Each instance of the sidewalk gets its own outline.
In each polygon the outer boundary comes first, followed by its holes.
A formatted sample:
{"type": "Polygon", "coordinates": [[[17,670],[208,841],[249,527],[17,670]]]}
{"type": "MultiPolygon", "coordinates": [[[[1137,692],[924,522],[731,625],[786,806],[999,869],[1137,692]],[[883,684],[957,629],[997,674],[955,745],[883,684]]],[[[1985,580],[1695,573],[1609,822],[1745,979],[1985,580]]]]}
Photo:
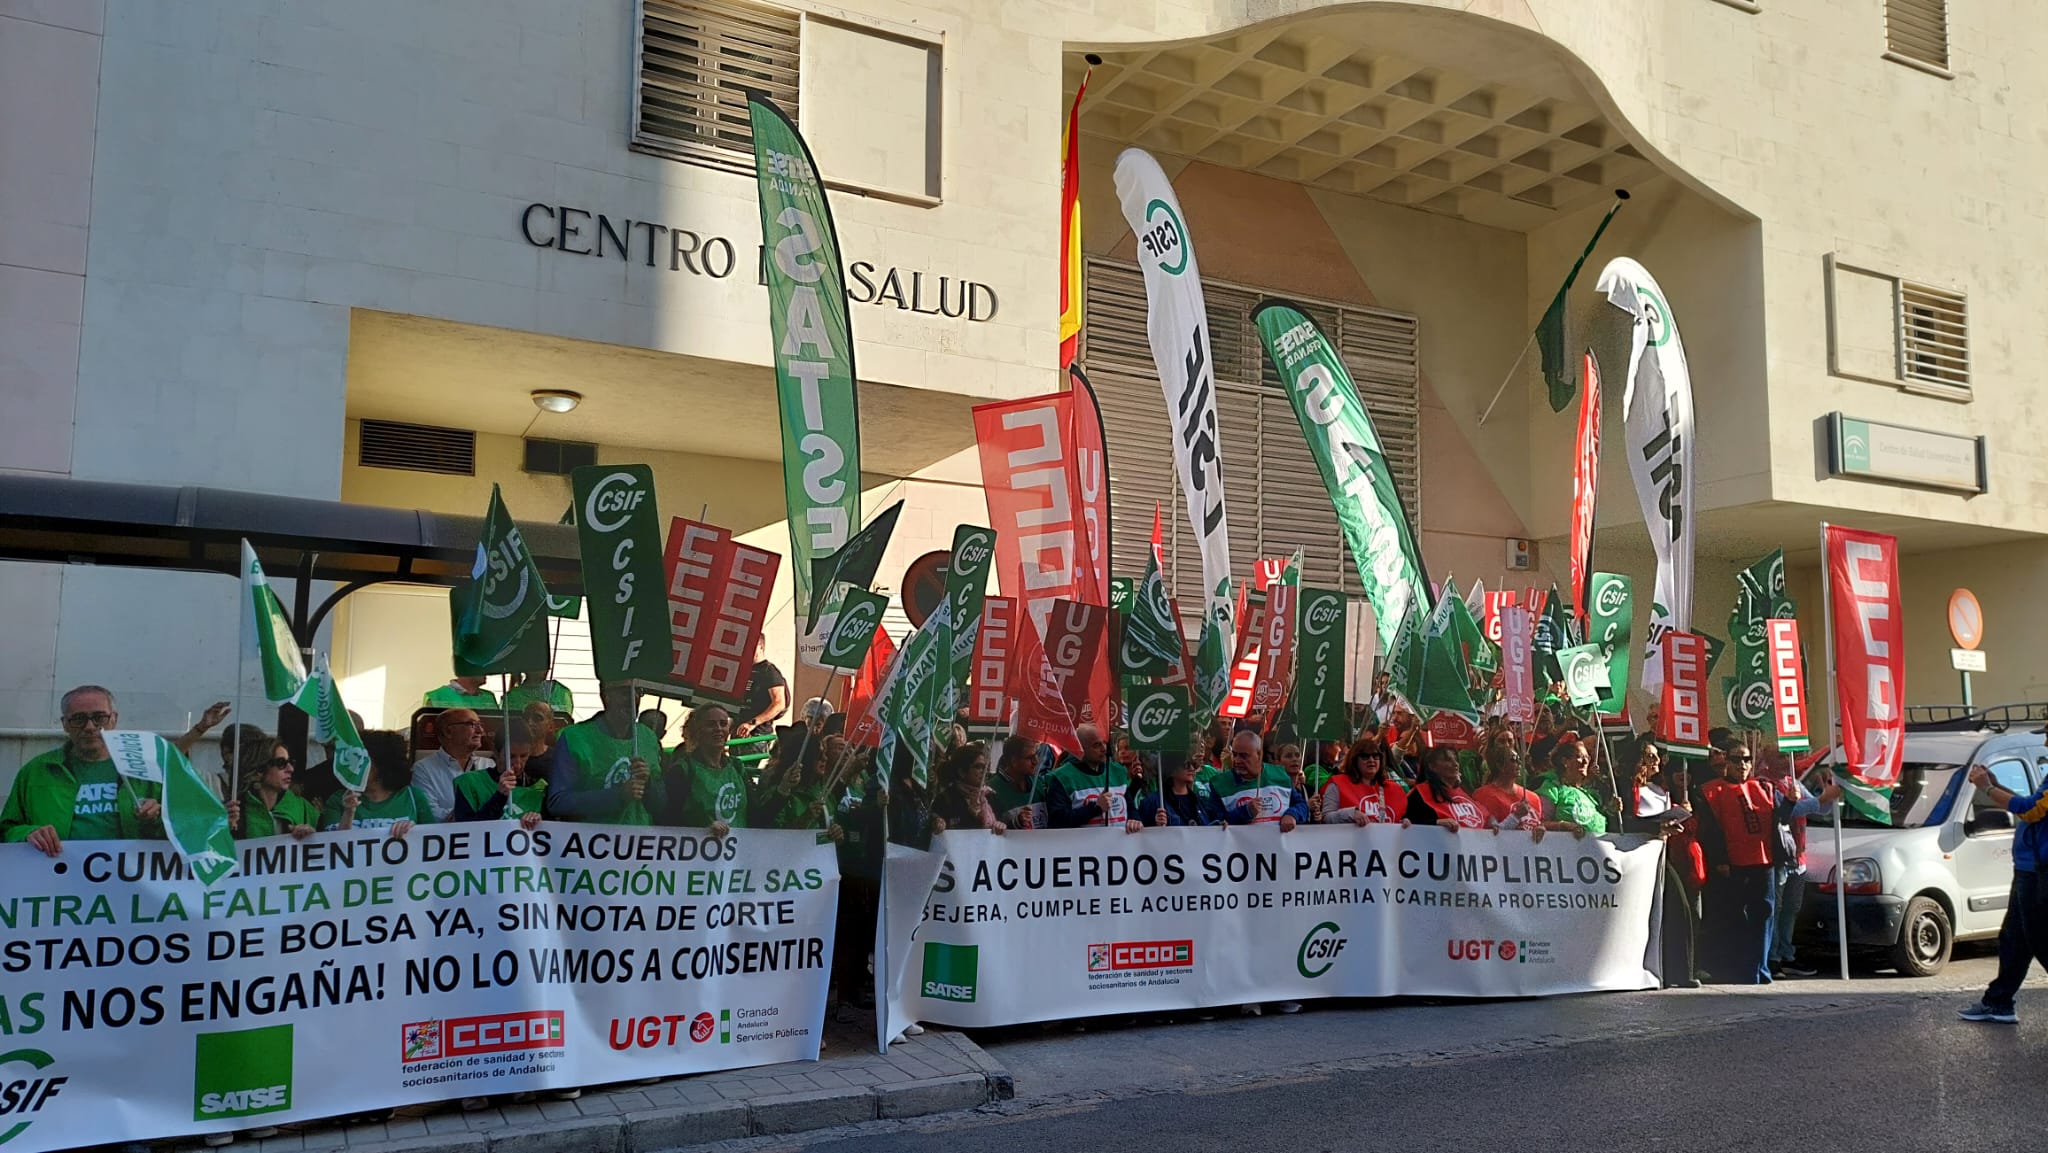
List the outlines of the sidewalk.
{"type": "MultiPolygon", "coordinates": [[[[576,1101],[542,1100],[463,1113],[454,1102],[401,1108],[386,1122],[344,1126],[319,1122],[284,1127],[278,1137],[239,1141],[226,1148],[247,1153],[344,1149],[352,1153],[648,1153],[730,1138],[795,1132],[879,1119],[902,1118],[973,1108],[1014,1095],[1010,1073],[964,1034],[934,1029],[891,1046],[886,1056],[875,1053],[873,1021],[864,1015],[860,1025],[827,1024],[822,1059],[666,1079],[660,1083],[590,1088],[576,1101]]],[[[195,1138],[157,1147],[184,1151],[208,1149],[195,1138]]]]}

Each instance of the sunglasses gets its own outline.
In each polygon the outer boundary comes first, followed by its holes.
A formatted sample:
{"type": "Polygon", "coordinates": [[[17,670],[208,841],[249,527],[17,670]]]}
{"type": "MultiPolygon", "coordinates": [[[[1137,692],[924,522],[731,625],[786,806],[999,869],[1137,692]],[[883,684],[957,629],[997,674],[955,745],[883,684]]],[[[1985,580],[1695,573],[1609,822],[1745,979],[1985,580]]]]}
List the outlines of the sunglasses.
{"type": "Polygon", "coordinates": [[[103,728],[112,722],[113,714],[104,711],[74,713],[63,718],[63,722],[67,727],[82,728],[89,724],[103,728]]]}
{"type": "Polygon", "coordinates": [[[270,770],[293,767],[295,763],[291,757],[277,757],[270,760],[266,763],[266,768],[270,770]]]}

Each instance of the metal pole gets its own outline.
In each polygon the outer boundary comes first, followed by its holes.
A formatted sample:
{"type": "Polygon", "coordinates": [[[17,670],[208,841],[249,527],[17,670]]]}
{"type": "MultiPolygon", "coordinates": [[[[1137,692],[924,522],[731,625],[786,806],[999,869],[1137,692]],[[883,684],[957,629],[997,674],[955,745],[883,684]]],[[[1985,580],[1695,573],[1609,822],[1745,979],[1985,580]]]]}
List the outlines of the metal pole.
{"type": "MultiPolygon", "coordinates": [[[[1832,623],[1831,580],[1827,542],[1829,524],[1824,520],[1821,525],[1821,556],[1820,561],[1823,595],[1823,646],[1826,651],[1826,690],[1828,709],[1828,739],[1839,748],[1838,718],[1836,714],[1836,669],[1832,623]]],[[[1848,937],[1846,921],[1846,876],[1842,828],[1843,799],[1838,798],[1834,805],[1833,829],[1839,970],[1840,980],[1850,980],[1848,937]]],[[[1848,767],[1840,763],[1837,753],[1837,771],[1844,771],[1848,767]]]]}
{"type": "Polygon", "coordinates": [[[1536,342],[1536,331],[1532,330],[1513,363],[1484,411],[1478,419],[1478,426],[1483,427],[1526,357],[1528,351],[1536,342]]]}
{"type": "Polygon", "coordinates": [[[239,776],[241,765],[241,739],[244,722],[242,712],[246,678],[246,662],[250,645],[244,631],[250,621],[252,610],[247,594],[238,597],[244,602],[241,608],[241,624],[238,628],[238,653],[235,701],[231,731],[233,735],[232,757],[225,803],[233,803],[239,800],[239,776]]]}
{"type": "Polygon", "coordinates": [[[1968,670],[1960,670],[1962,705],[1966,711],[1973,710],[1973,701],[1970,674],[1968,670]]]}

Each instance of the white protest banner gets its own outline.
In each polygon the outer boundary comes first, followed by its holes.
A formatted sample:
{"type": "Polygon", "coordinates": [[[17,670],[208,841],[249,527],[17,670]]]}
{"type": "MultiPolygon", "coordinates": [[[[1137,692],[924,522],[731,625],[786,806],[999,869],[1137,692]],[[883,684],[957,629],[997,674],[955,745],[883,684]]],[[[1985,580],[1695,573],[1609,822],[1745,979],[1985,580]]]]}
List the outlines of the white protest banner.
{"type": "Polygon", "coordinates": [[[834,849],[809,832],[739,830],[721,841],[700,830],[486,822],[414,828],[405,838],[359,832],[237,842],[241,871],[209,888],[194,880],[165,842],[68,842],[54,862],[26,844],[0,845],[1,1086],[28,1079],[41,1086],[0,1113],[0,1139],[15,1153],[225,1132],[422,1102],[588,1085],[818,1057],[839,882],[834,849]]]}
{"type": "MultiPolygon", "coordinates": [[[[913,1019],[963,1027],[1319,997],[1516,996],[1651,988],[1659,984],[1655,915],[1664,846],[1657,839],[1547,837],[1537,844],[1525,833],[1453,833],[1434,827],[1263,825],[1219,830],[1171,826],[1118,836],[1080,828],[997,837],[980,831],[951,831],[933,839],[933,851],[947,857],[913,937],[895,933],[887,946],[905,981],[890,1009],[889,1036],[913,1019]]],[[[923,895],[899,890],[890,894],[891,906],[923,895]]]]}

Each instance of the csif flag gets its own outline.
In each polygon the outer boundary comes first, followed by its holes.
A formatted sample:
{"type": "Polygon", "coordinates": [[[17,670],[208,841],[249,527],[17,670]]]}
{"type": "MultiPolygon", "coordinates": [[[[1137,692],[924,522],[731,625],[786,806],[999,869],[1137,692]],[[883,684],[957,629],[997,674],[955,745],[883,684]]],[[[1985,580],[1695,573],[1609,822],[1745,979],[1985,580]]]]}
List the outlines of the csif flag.
{"type": "MultiPolygon", "coordinates": [[[[1146,288],[1148,339],[1164,394],[1176,469],[1201,561],[1205,628],[1215,618],[1220,650],[1227,649],[1237,630],[1230,600],[1230,556],[1214,371],[1208,319],[1196,256],[1175,193],[1162,170],[1150,155],[1136,148],[1123,151],[1115,165],[1115,185],[1122,211],[1137,240],[1138,258],[1146,288]]],[[[1205,685],[1197,685],[1197,711],[1203,707],[1205,685]]],[[[1219,663],[1216,672],[1227,680],[1227,672],[1219,663]]]]}
{"type": "Polygon", "coordinates": [[[1607,683],[1598,702],[1599,713],[1603,718],[1627,717],[1627,689],[1634,615],[1632,579],[1628,575],[1596,572],[1591,579],[1592,601],[1585,639],[1588,644],[1598,646],[1607,661],[1607,683]]]}
{"type": "Polygon", "coordinates": [[[1136,586],[1123,616],[1118,656],[1119,669],[1125,676],[1156,677],[1170,675],[1183,659],[1184,645],[1177,616],[1165,589],[1160,559],[1161,515],[1156,505],[1153,546],[1148,556],[1145,576],[1136,586]]]}
{"type": "Polygon", "coordinates": [[[938,716],[951,718],[963,701],[982,615],[987,581],[995,549],[995,533],[987,527],[957,525],[943,590],[949,605],[950,639],[936,705],[938,716]]]}
{"type": "Polygon", "coordinates": [[[1585,389],[1581,399],[1575,446],[1573,488],[1570,533],[1570,583],[1574,615],[1583,628],[1586,621],[1597,497],[1602,410],[1600,381],[1597,360],[1589,349],[1583,359],[1585,389]]]}
{"type": "Polygon", "coordinates": [[[899,500],[879,514],[842,547],[828,555],[815,558],[811,564],[811,578],[807,621],[815,621],[822,612],[830,590],[838,584],[849,584],[865,590],[870,589],[888,546],[904,502],[899,500]]]}
{"type": "Polygon", "coordinates": [[[280,601],[272,589],[253,549],[244,538],[241,559],[243,618],[250,626],[247,633],[262,672],[265,699],[272,705],[282,705],[291,701],[303,686],[307,676],[302,655],[280,601]]]}
{"type": "Polygon", "coordinates": [[[138,730],[113,730],[102,734],[115,768],[122,777],[157,786],[164,833],[195,877],[208,887],[236,872],[238,865],[233,837],[225,805],[174,744],[157,734],[138,730]]]}
{"type": "Polygon", "coordinates": [[[1840,719],[1844,769],[1854,781],[1877,790],[1897,786],[1902,768],[1904,733],[1904,646],[1896,540],[1893,536],[1825,524],[1823,538],[1826,589],[1830,600],[1836,695],[1840,719]]]}
{"type": "Polygon", "coordinates": [[[1384,448],[1344,364],[1322,330],[1297,304],[1268,298],[1257,306],[1252,315],[1269,359],[1274,363],[1334,508],[1366,596],[1373,608],[1381,644],[1391,646],[1412,602],[1428,606],[1426,571],[1415,535],[1386,459],[1384,448]]]}
{"type": "Polygon", "coordinates": [[[1660,287],[1649,272],[1631,258],[1616,258],[1603,269],[1597,287],[1611,304],[1634,318],[1624,394],[1625,444],[1638,499],[1657,559],[1654,595],[1645,635],[1642,687],[1654,694],[1660,686],[1664,667],[1660,647],[1668,632],[1690,630],[1694,579],[1694,418],[1689,370],[1679,331],[1660,287]]]}
{"type": "Polygon", "coordinates": [[[798,632],[810,633],[820,610],[814,563],[844,548],[861,523],[861,473],[854,351],[840,248],[826,193],[815,161],[792,120],[757,91],[747,95],[753,142],[781,430],[785,495],[796,603],[807,608],[798,632]]]}
{"type": "Polygon", "coordinates": [[[539,666],[511,661],[536,625],[544,620],[549,600],[540,568],[504,504],[498,485],[494,482],[470,574],[470,583],[453,593],[459,608],[453,654],[455,662],[479,673],[525,672],[539,666]]]}
{"type": "Polygon", "coordinates": [[[570,482],[578,514],[576,519],[581,573],[587,601],[593,674],[601,682],[633,680],[658,681],[668,678],[673,666],[672,638],[664,585],[663,554],[651,467],[638,464],[580,466],[571,471],[570,482]]]}
{"type": "Polygon", "coordinates": [[[344,705],[326,656],[317,655],[312,674],[293,703],[310,718],[308,736],[313,742],[333,745],[332,766],[336,778],[347,791],[361,792],[366,786],[371,765],[370,756],[352,717],[344,705]]]}
{"type": "Polygon", "coordinates": [[[1344,691],[1344,650],[1347,631],[1349,601],[1338,591],[1301,587],[1298,594],[1296,654],[1293,672],[1291,707],[1300,737],[1312,740],[1344,740],[1350,735],[1348,712],[1344,691]]]}

